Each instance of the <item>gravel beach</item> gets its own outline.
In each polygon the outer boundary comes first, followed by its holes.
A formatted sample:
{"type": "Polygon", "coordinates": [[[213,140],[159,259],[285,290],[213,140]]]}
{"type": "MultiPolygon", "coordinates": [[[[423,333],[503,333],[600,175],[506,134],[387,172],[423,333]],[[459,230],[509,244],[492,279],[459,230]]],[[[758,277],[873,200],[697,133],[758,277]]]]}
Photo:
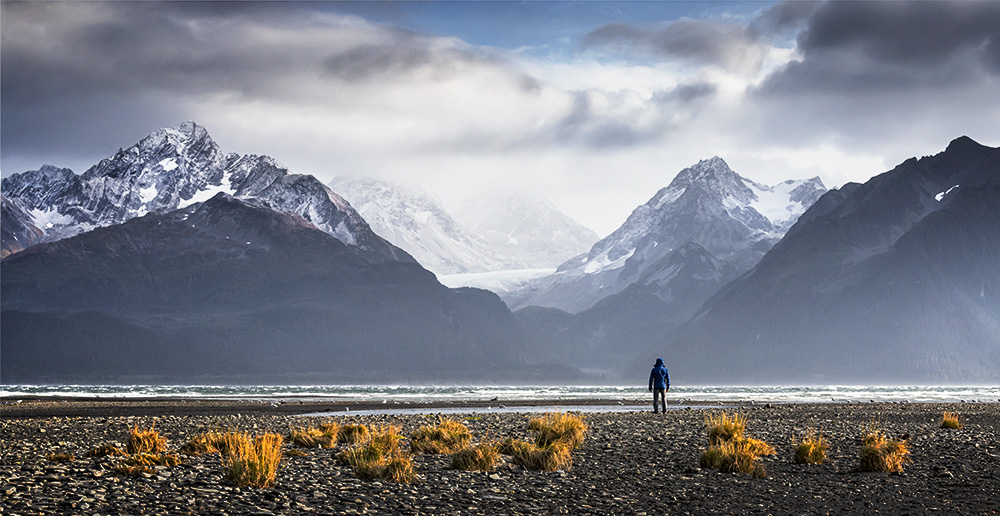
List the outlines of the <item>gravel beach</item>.
{"type": "MultiPolygon", "coordinates": [[[[5,514],[491,514],[924,514],[935,513],[988,514],[1000,513],[1000,403],[853,403],[752,405],[725,408],[748,415],[747,434],[772,444],[779,453],[765,458],[766,479],[699,468],[699,455],[707,445],[703,409],[677,407],[665,414],[603,412],[582,414],[589,428],[585,444],[573,453],[573,467],[557,472],[527,471],[509,461],[490,473],[451,470],[449,456],[416,455],[417,482],[409,485],[357,479],[349,467],[338,464],[333,456],[342,449],[308,449],[304,457],[284,457],[274,489],[237,488],[223,481],[219,455],[182,456],[183,463],[140,478],[122,477],[111,471],[109,458],[83,458],[88,449],[107,444],[124,445],[129,428],[154,426],[174,450],[205,430],[244,430],[256,434],[271,430],[285,435],[290,428],[329,422],[400,425],[403,435],[438,420],[435,415],[352,415],[341,406],[304,402],[279,405],[228,401],[80,401],[68,402],[29,401],[1,406],[0,513],[5,514]],[[912,460],[899,475],[859,472],[858,448],[865,429],[875,420],[894,438],[908,433],[912,460]],[[829,441],[828,462],[820,465],[793,465],[793,439],[817,427],[829,441]],[[958,412],[966,425],[960,430],[939,429],[942,412],[958,412]],[[55,452],[76,455],[74,462],[55,462],[46,458],[55,452]],[[296,414],[327,411],[330,416],[302,417],[296,414]]],[[[448,415],[466,424],[477,439],[528,438],[527,421],[538,414],[478,412],[474,406],[465,414],[448,415]]]]}

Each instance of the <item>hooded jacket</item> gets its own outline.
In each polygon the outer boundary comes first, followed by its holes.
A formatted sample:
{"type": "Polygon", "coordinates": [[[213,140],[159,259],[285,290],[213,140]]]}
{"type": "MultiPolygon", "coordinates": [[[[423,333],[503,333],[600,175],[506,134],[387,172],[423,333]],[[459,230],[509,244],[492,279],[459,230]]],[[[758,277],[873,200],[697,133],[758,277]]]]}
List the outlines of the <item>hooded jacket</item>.
{"type": "Polygon", "coordinates": [[[662,358],[657,358],[654,366],[651,371],[649,378],[649,388],[664,389],[669,389],[670,384],[668,371],[666,367],[664,366],[662,358]]]}

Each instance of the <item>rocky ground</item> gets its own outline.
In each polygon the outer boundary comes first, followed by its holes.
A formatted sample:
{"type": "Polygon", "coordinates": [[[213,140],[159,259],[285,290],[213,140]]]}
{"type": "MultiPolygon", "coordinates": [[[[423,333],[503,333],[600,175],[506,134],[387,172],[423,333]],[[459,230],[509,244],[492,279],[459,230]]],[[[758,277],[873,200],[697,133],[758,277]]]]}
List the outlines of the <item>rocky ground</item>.
{"type": "MultiPolygon", "coordinates": [[[[112,473],[108,459],[80,458],[88,449],[105,444],[124,445],[129,427],[154,425],[176,450],[193,436],[210,429],[287,432],[290,427],[330,421],[400,425],[405,435],[422,425],[436,423],[436,416],[417,415],[300,417],[293,415],[218,409],[217,413],[147,415],[125,415],[121,409],[84,417],[42,416],[7,406],[0,408],[2,514],[561,514],[922,514],[926,513],[995,514],[1000,510],[1000,403],[932,404],[799,404],[729,408],[749,415],[747,434],[773,444],[779,455],[764,458],[767,479],[699,469],[699,455],[707,443],[702,409],[682,409],[663,413],[585,413],[589,431],[585,445],[573,453],[574,464],[569,470],[550,473],[525,470],[509,462],[490,474],[452,470],[448,456],[417,455],[415,461],[420,481],[407,485],[360,479],[333,458],[340,449],[312,449],[303,457],[285,457],[274,489],[239,488],[224,482],[218,455],[183,457],[183,463],[137,479],[112,473]],[[901,475],[859,472],[858,448],[865,429],[875,420],[894,437],[910,434],[911,461],[901,475]],[[809,427],[819,428],[830,441],[829,462],[821,465],[793,465],[793,436],[801,436],[809,427]],[[939,429],[942,412],[958,412],[966,423],[962,430],[939,429]],[[70,453],[78,459],[61,463],[46,459],[51,453],[70,453]]],[[[457,415],[478,438],[527,437],[528,414],[475,414],[457,415]]]]}

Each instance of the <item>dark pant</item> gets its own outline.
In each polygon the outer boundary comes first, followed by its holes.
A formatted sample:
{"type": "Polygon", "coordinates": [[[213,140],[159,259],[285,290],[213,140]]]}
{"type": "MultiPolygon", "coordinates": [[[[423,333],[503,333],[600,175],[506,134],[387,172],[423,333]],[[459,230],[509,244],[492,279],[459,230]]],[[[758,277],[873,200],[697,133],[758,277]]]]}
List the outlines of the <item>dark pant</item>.
{"type": "Polygon", "coordinates": [[[665,389],[659,388],[653,388],[653,402],[654,412],[658,412],[658,400],[662,400],[663,411],[665,412],[666,408],[665,393],[665,389]]]}

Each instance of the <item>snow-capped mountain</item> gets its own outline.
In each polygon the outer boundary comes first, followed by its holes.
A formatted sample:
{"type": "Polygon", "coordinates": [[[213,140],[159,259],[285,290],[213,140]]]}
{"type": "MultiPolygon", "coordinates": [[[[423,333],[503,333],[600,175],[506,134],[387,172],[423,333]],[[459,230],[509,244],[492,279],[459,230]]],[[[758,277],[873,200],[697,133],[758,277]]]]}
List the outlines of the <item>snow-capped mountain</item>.
{"type": "Polygon", "coordinates": [[[534,269],[556,267],[568,259],[585,252],[599,239],[597,234],[573,220],[545,199],[517,192],[490,192],[478,195],[452,210],[456,219],[487,242],[492,249],[504,256],[523,263],[524,267],[534,269]]]}
{"type": "Polygon", "coordinates": [[[515,258],[505,258],[497,254],[481,239],[471,233],[449,215],[438,201],[428,193],[414,186],[395,184],[386,181],[338,177],[328,184],[331,189],[349,201],[376,233],[409,253],[424,267],[439,275],[461,274],[524,268],[524,264],[515,258]]]}
{"type": "MultiPolygon", "coordinates": [[[[263,200],[276,209],[301,216],[323,231],[350,245],[385,260],[413,260],[409,256],[373,233],[363,218],[344,200],[312,176],[290,174],[284,166],[268,156],[228,154],[222,152],[203,127],[189,121],[176,128],[160,129],[127,149],[120,150],[78,176],[69,170],[48,166],[2,179],[3,196],[16,202],[22,210],[16,211],[13,203],[3,203],[4,218],[15,218],[24,226],[37,228],[43,234],[33,242],[54,241],[96,228],[124,222],[151,212],[161,213],[204,201],[221,192],[238,198],[263,200]]],[[[31,240],[31,234],[8,234],[4,233],[3,248],[12,251],[25,247],[16,243],[31,240]]]]}
{"type": "Polygon", "coordinates": [[[804,211],[826,191],[819,177],[801,181],[787,181],[773,187],[761,185],[737,175],[721,158],[713,157],[681,171],[668,186],[660,190],[645,204],[636,208],[620,228],[594,245],[588,253],[563,263],[554,274],[505,299],[513,309],[532,305],[553,307],[572,312],[579,312],[637,282],[647,282],[665,272],[657,272],[674,251],[689,243],[694,243],[703,248],[716,259],[725,262],[739,273],[749,270],[784,234],[804,211]]]}
{"type": "Polygon", "coordinates": [[[669,349],[675,366],[704,381],[752,382],[761,380],[795,383],[997,383],[1000,379],[1000,149],[983,146],[966,136],[953,140],[943,152],[919,159],[912,158],[862,184],[849,183],[822,196],[751,271],[726,286],[677,332],[657,338],[655,350],[669,349]]]}

